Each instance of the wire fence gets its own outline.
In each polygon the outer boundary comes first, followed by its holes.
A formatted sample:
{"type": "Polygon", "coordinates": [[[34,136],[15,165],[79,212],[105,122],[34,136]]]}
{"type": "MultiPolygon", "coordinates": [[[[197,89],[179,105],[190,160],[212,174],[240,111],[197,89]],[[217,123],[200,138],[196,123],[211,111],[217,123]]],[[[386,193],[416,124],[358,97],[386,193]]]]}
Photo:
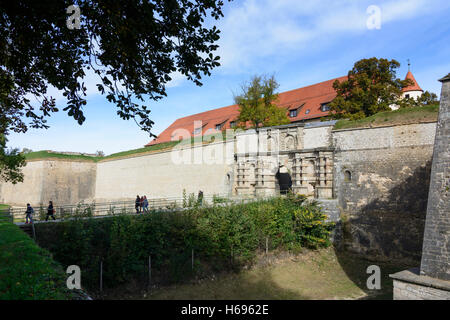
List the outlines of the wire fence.
{"type": "MultiPolygon", "coordinates": [[[[147,199],[149,206],[145,208],[140,206],[136,207],[136,200],[130,200],[95,203],[97,202],[87,203],[81,202],[75,205],[54,205],[54,219],[61,220],[77,217],[92,217],[111,216],[119,214],[143,214],[153,210],[164,211],[180,210],[197,206],[224,205],[235,203],[244,203],[257,200],[252,197],[239,196],[229,197],[229,195],[206,195],[200,198],[192,195],[185,197],[177,197],[151,198],[147,199]]],[[[7,209],[0,210],[0,219],[9,220],[15,223],[26,222],[26,207],[11,207],[7,209]]],[[[34,207],[33,222],[40,221],[53,220],[53,217],[47,215],[48,210],[47,206],[41,205],[38,207],[34,207]]]]}

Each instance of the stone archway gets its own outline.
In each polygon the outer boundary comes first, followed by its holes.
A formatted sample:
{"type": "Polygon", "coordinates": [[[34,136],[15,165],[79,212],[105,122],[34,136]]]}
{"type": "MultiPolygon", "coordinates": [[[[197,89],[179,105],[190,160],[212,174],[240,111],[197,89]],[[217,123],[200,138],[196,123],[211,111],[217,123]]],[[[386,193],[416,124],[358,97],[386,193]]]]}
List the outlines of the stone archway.
{"type": "Polygon", "coordinates": [[[280,166],[276,174],[276,178],[279,186],[280,194],[286,194],[290,191],[292,190],[292,178],[290,174],[285,166],[280,166]]]}

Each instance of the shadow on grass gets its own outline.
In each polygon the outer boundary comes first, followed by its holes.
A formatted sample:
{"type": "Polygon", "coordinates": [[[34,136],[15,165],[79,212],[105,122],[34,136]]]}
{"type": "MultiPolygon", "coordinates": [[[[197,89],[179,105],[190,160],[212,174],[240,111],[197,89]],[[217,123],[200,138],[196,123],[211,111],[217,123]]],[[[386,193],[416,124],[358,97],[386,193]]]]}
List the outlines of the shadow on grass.
{"type": "Polygon", "coordinates": [[[124,286],[116,288],[107,292],[103,295],[103,299],[134,299],[171,300],[258,300],[304,300],[311,299],[311,297],[305,296],[296,291],[279,286],[272,276],[269,270],[263,269],[258,271],[257,275],[253,274],[251,275],[240,273],[235,273],[219,275],[212,278],[188,283],[148,289],[137,282],[132,282],[124,286]]]}
{"type": "Polygon", "coordinates": [[[340,265],[350,280],[368,295],[361,299],[388,300],[393,300],[393,282],[389,275],[416,266],[412,264],[404,261],[382,261],[370,260],[365,256],[342,250],[335,249],[336,256],[340,265]],[[372,290],[368,289],[367,284],[367,279],[374,273],[367,273],[367,268],[372,265],[380,266],[381,278],[381,289],[379,290],[374,289],[372,290]]]}
{"type": "Polygon", "coordinates": [[[431,160],[424,165],[419,166],[406,179],[388,191],[389,196],[385,198],[375,198],[359,210],[357,215],[351,216],[342,226],[342,234],[343,240],[339,250],[335,250],[340,264],[347,274],[349,278],[372,298],[377,299],[392,299],[392,290],[393,282],[388,275],[394,273],[420,265],[427,204],[429,183],[431,167],[431,160]],[[371,265],[378,265],[381,270],[381,290],[376,291],[367,289],[366,280],[371,275],[366,273],[367,267],[371,265]]]}

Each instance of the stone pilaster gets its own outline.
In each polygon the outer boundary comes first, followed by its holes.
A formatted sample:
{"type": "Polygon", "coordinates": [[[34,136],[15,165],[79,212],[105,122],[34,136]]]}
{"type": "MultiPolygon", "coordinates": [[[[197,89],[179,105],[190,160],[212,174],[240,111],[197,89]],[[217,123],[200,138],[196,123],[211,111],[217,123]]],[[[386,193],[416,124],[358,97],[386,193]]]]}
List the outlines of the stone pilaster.
{"type": "Polygon", "coordinates": [[[440,108],[434,147],[431,177],[427,209],[426,223],[424,237],[421,266],[421,274],[444,280],[450,280],[450,74],[441,80],[442,87],[440,108]]]}
{"type": "Polygon", "coordinates": [[[441,101],[435,139],[429,193],[420,272],[418,268],[401,272],[391,275],[394,280],[394,300],[450,300],[450,74],[441,80],[442,86],[441,101]]]}

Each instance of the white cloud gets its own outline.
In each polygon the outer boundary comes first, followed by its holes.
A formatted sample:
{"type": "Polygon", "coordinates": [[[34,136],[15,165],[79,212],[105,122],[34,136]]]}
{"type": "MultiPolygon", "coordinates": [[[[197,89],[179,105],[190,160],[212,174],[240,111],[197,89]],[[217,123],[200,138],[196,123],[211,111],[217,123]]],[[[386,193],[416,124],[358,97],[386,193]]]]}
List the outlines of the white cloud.
{"type": "Polygon", "coordinates": [[[186,78],[181,72],[177,71],[170,74],[170,76],[172,80],[170,81],[166,84],[166,88],[171,88],[176,87],[182,84],[186,79],[186,78]]]}
{"type": "Polygon", "coordinates": [[[293,0],[246,0],[242,5],[232,6],[225,12],[225,17],[219,22],[218,26],[221,31],[220,47],[217,54],[221,56],[222,71],[236,72],[251,66],[260,59],[287,56],[293,50],[303,50],[308,51],[310,47],[326,46],[331,39],[347,36],[351,33],[371,32],[367,28],[366,22],[369,17],[365,10],[372,4],[381,6],[382,23],[390,23],[400,20],[409,19],[441,9],[443,5],[447,6],[446,1],[438,0],[397,0],[379,1],[375,4],[373,0],[356,1],[352,0],[339,0],[335,1],[319,0],[307,0],[303,1],[293,0]]]}

